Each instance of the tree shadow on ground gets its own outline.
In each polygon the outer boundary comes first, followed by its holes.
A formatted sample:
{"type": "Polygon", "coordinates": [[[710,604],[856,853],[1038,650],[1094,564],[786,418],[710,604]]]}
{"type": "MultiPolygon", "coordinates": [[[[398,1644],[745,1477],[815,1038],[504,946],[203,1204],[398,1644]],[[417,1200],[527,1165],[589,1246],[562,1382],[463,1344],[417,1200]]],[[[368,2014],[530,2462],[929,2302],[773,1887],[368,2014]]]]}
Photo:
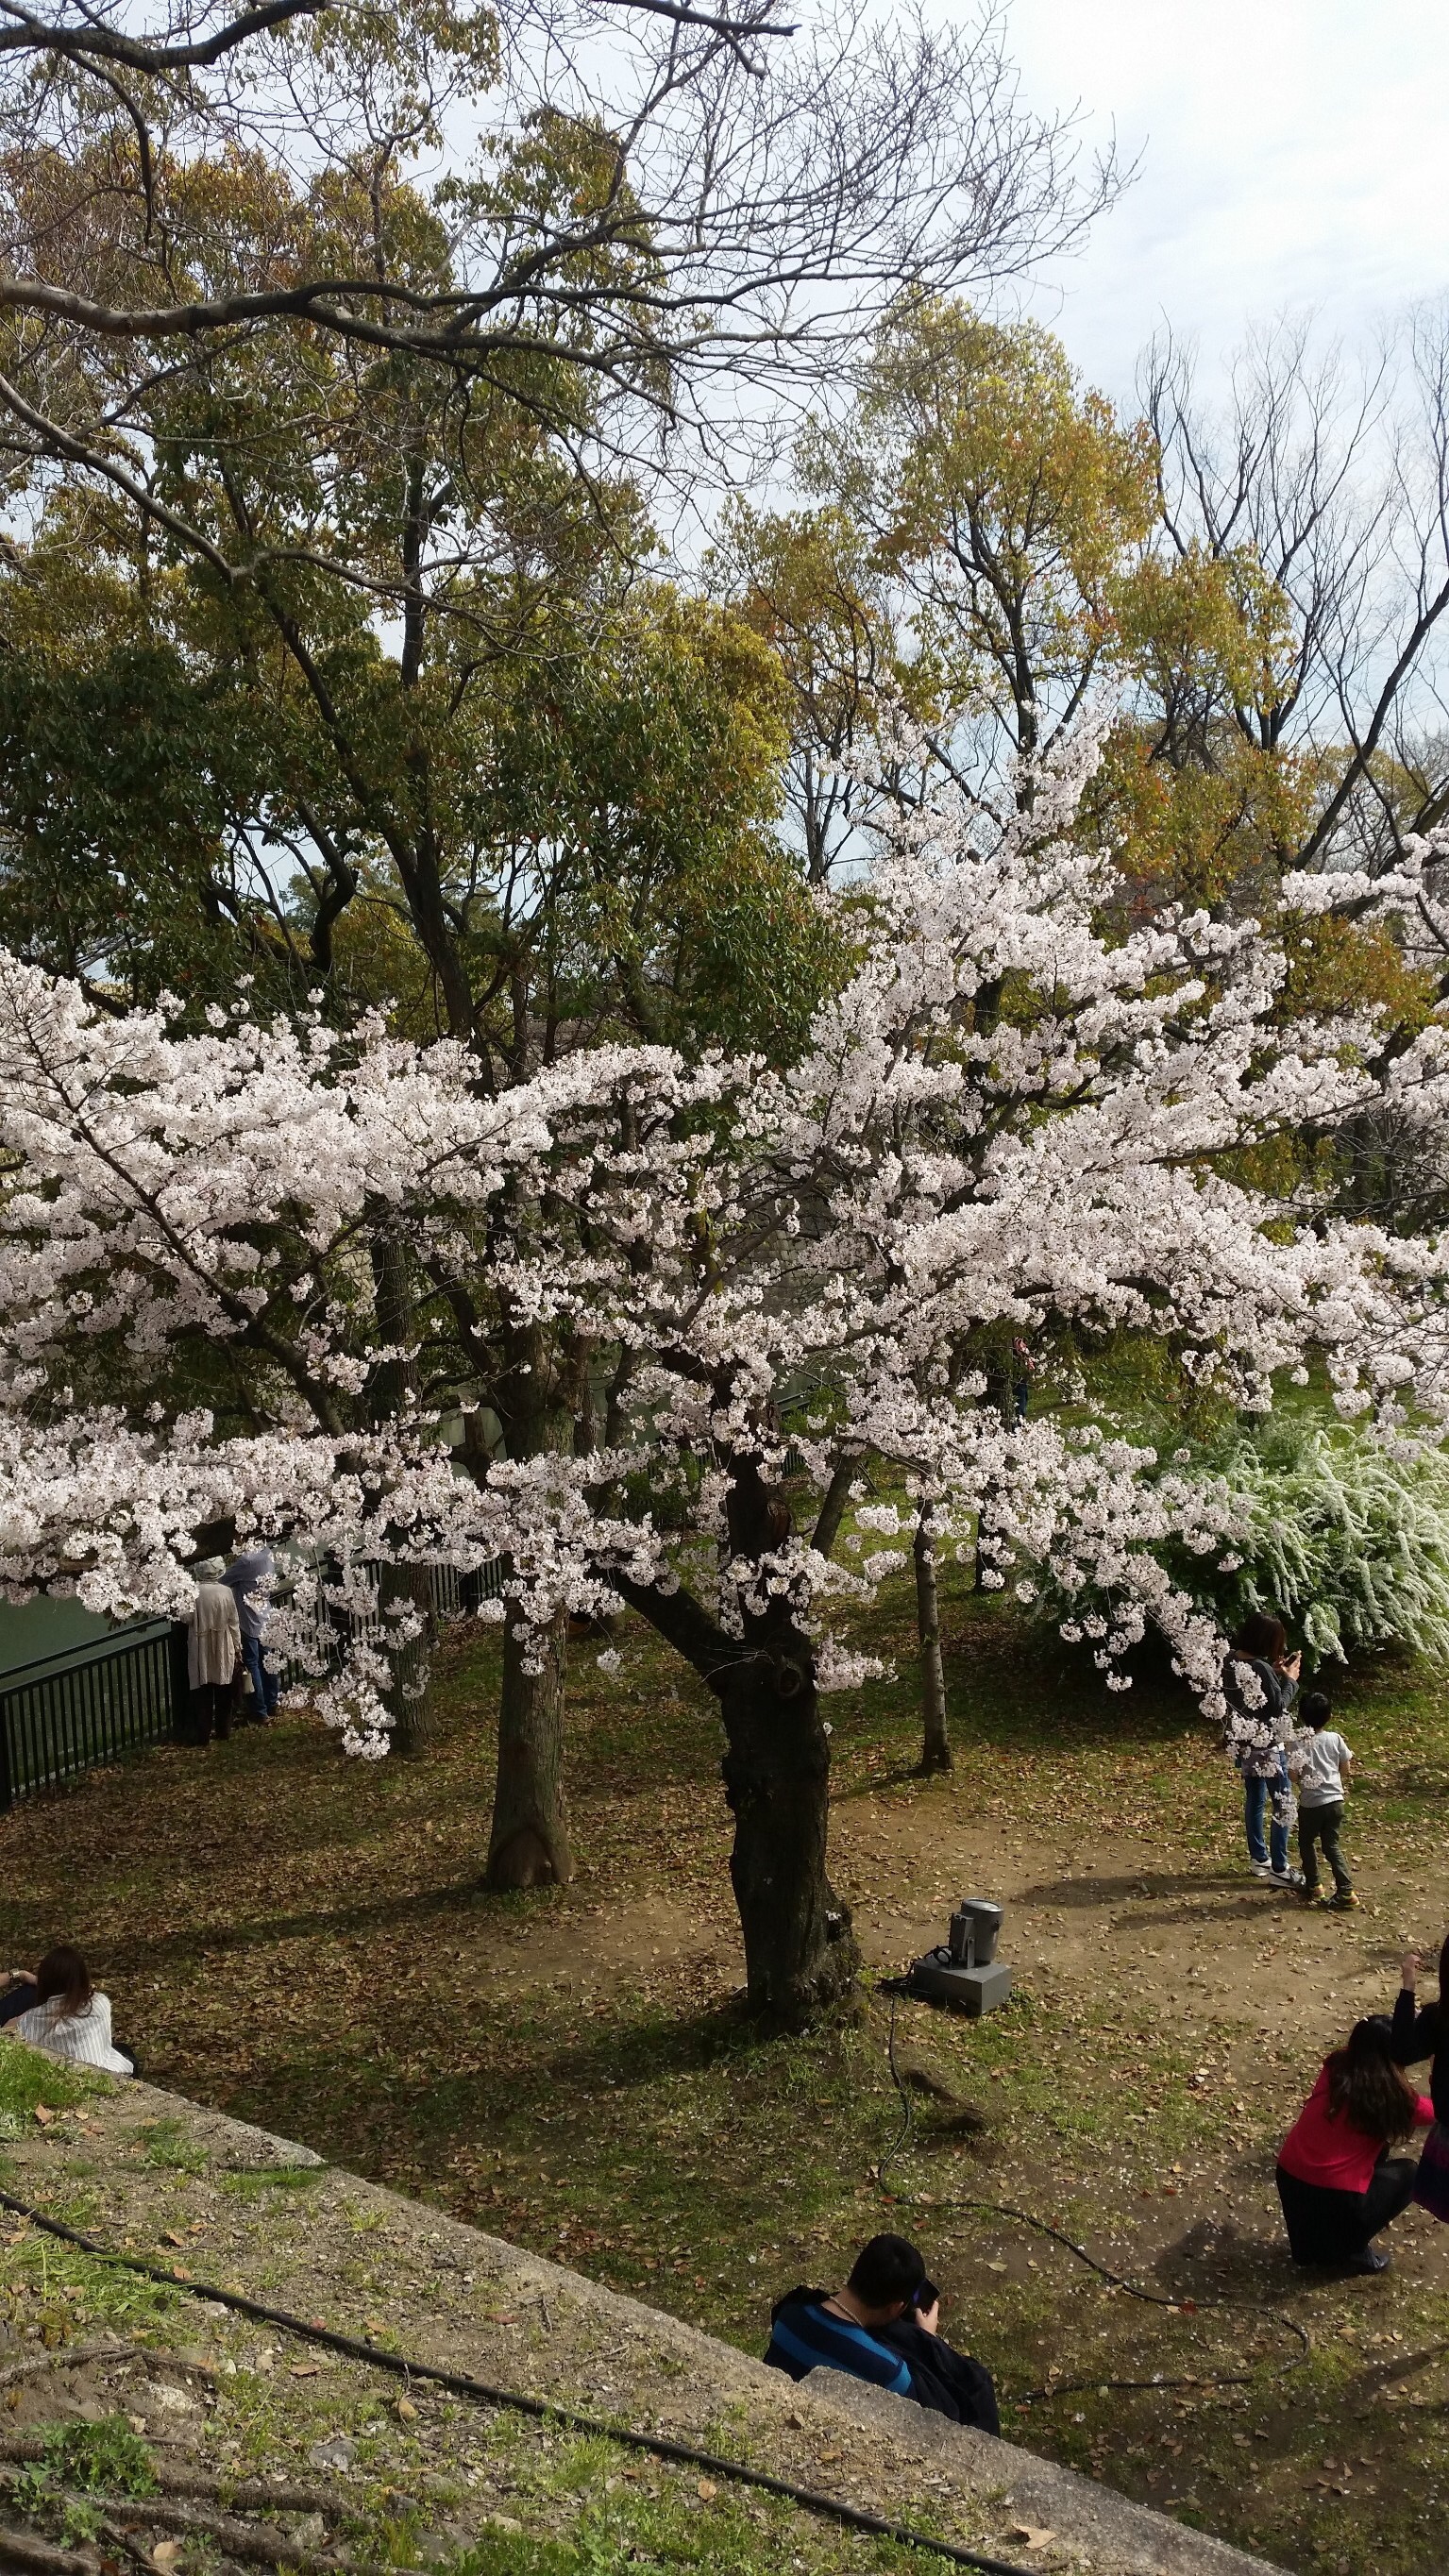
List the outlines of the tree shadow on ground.
{"type": "Polygon", "coordinates": [[[372,1932],[388,1936],[407,1923],[476,1920],[481,1915],[505,1921],[547,1908],[558,1896],[557,1890],[500,1893],[484,1890],[476,1881],[462,1881],[400,1895],[387,1891],[361,1903],[219,1923],[200,1932],[192,1925],[148,1937],[112,1941],[106,1947],[107,1973],[138,1974],[169,1965],[196,1966],[199,1951],[206,1956],[270,1949],[289,1941],[372,1932]]]}
{"type": "Polygon", "coordinates": [[[1038,1883],[1021,1891],[1015,1902],[1019,1905],[1035,1904],[1086,1911],[1100,1902],[1118,1903],[1223,1894],[1236,1895],[1251,1912],[1256,1890],[1258,1910],[1263,1904],[1258,1881],[1248,1887],[1240,1871],[1139,1872],[1113,1877],[1101,1873],[1038,1883]]]}
{"type": "Polygon", "coordinates": [[[742,2113],[753,2096],[778,2085],[780,2052],[793,2044],[746,2016],[742,1994],[689,2015],[643,2014],[596,2036],[575,2037],[511,2070],[503,2086],[495,2063],[418,2078],[400,2070],[381,2075],[373,2058],[304,2053],[246,2083],[234,2106],[239,2115],[266,2125],[285,2125],[296,2103],[324,2097],[341,2116],[332,2123],[342,2150],[355,2149],[352,2120],[372,2104],[381,2082],[387,2094],[390,2129],[405,2140],[432,2173],[442,2177],[457,2150],[504,2144],[539,2121],[581,2111],[591,2100],[657,2091],[664,2100],[681,2080],[707,2073],[728,2059],[731,2098],[742,2113]]]}

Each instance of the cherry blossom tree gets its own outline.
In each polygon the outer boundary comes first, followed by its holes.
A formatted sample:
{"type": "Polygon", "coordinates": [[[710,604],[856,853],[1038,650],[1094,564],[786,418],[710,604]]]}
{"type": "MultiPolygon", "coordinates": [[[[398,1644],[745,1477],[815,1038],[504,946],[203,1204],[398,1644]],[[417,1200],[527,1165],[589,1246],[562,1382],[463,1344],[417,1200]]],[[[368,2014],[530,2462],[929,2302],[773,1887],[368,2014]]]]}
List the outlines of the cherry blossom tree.
{"type": "MultiPolygon", "coordinates": [[[[979,1352],[991,1332],[1132,1330],[1167,1343],[1186,1374],[1264,1412],[1279,1378],[1322,1368],[1344,1414],[1367,1412],[1388,1441],[1431,1437],[1446,1408],[1442,1259],[1434,1244],[1336,1216],[1303,1185],[1278,1194],[1243,1178],[1245,1150],[1385,1101],[1428,1126],[1442,1114],[1449,1062],[1439,1021],[1380,1063],[1369,1017],[1287,1021],[1283,949],[1257,925],[1168,910],[1125,937],[1110,935],[1112,871],[1068,830],[1096,745],[1084,731],[997,815],[949,786],[913,814],[883,819],[878,864],[835,904],[857,960],[791,1069],[721,1055],[688,1066],[666,1048],[592,1048],[490,1100],[460,1046],[403,1044],[375,1020],[347,1033],[260,1027],[242,1009],[201,1035],[173,1036],[163,1011],[118,1020],[13,960],[0,967],[0,1330],[7,1479],[0,1576],[14,1592],[67,1583],[107,1610],[185,1604],[194,1531],[224,1510],[242,1528],[303,1536],[355,1598],[377,1568],[504,1558],[524,1654],[564,1612],[635,1611],[718,1698],[750,2004],[793,2022],[849,1986],[857,1951],[826,1866],[829,1735],[821,1697],[862,1677],[842,1635],[850,1610],[905,1560],[924,1504],[937,1544],[978,1547],[986,1583],[1090,1602],[1082,1623],[1113,1686],[1128,1646],[1154,1622],[1211,1709],[1222,1649],[1213,1625],[1163,1571],[1164,1541],[1223,1551],[1239,1523],[1234,1494],[1070,1415],[1018,1424],[990,1398],[979,1352]],[[499,1296],[572,1359],[572,1446],[508,1461],[439,1440],[439,1415],[471,1403],[471,1347],[499,1296]],[[407,1345],[388,1338],[388,1262],[408,1266],[407,1345]],[[787,1445],[799,1451],[811,1511],[784,1482],[787,1445]],[[866,1459],[889,1495],[867,1498],[866,1459]]],[[[362,1646],[320,1694],[354,1750],[384,1746],[417,1613],[400,1586],[383,1603],[390,1647],[362,1646]]],[[[296,1631],[320,1578],[303,1574],[296,1631]]]]}

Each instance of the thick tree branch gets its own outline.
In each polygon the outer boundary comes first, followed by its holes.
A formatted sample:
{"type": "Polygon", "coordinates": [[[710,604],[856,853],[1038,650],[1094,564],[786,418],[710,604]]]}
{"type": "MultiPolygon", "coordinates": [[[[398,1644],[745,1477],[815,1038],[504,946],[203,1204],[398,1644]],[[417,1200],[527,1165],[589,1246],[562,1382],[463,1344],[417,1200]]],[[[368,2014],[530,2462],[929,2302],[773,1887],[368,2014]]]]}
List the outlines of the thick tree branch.
{"type": "Polygon", "coordinates": [[[684,1588],[667,1594],[655,1586],[636,1584],[620,1573],[611,1571],[606,1578],[614,1591],[686,1659],[717,1694],[722,1692],[724,1674],[739,1663],[743,1650],[684,1588]]]}

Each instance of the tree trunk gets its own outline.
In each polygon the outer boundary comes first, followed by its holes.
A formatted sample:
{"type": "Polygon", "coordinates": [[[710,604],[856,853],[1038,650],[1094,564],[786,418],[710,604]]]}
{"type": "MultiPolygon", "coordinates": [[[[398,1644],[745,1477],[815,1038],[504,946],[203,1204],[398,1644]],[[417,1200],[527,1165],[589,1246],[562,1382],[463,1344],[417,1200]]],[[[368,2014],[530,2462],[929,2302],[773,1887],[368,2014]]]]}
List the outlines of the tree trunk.
{"type": "Polygon", "coordinates": [[[573,1873],[562,1786],[563,1721],[568,1617],[561,1613],[543,1635],[528,1631],[511,1602],[505,1620],[503,1670],[499,1715],[498,1771],[488,1860],[483,1885],[498,1891],[567,1883],[573,1873]],[[534,1674],[524,1670],[525,1646],[542,1668],[534,1674]]]}
{"type": "Polygon", "coordinates": [[[849,1911],[834,1895],[826,1870],[829,1751],[816,1696],[808,1643],[793,1638],[780,1649],[741,1652],[739,1662],[717,1680],[728,1744],[722,1774],[736,1827],[730,1870],[744,1939],[749,2010],[776,2024],[797,2029],[848,1993],[860,1962],[849,1911]]]}
{"type": "Polygon", "coordinates": [[[862,1471],[859,1451],[850,1451],[838,1459],[824,1497],[809,1543],[822,1556],[828,1558],[832,1554],[850,1499],[849,1488],[862,1471]]]}
{"type": "Polygon", "coordinates": [[[389,1604],[402,1604],[422,1617],[422,1625],[414,1638],[391,1645],[392,1683],[385,1696],[393,1721],[391,1740],[393,1753],[404,1759],[421,1759],[430,1751],[432,1740],[431,1664],[435,1637],[429,1566],[387,1563],[380,1569],[378,1595],[385,1638],[396,1638],[396,1623],[388,1615],[389,1604]]]}
{"type": "MultiPolygon", "coordinates": [[[[406,1759],[423,1759],[432,1744],[431,1673],[435,1633],[429,1568],[424,1565],[385,1561],[379,1570],[378,1595],[383,1641],[393,1672],[383,1696],[392,1719],[392,1752],[406,1759]],[[413,1637],[400,1635],[400,1623],[387,1615],[390,1607],[399,1605],[420,1614],[422,1623],[413,1637]]],[[[372,1264],[379,1339],[405,1352],[415,1332],[412,1288],[406,1248],[384,1218],[372,1242],[372,1264]]],[[[416,1368],[410,1357],[394,1357],[378,1365],[373,1386],[373,1419],[384,1425],[402,1410],[408,1396],[416,1392],[416,1368]]]]}
{"type": "Polygon", "coordinates": [[[934,1549],[926,1528],[930,1505],[921,1506],[914,1543],[914,1557],[920,1661],[923,1744],[918,1770],[923,1775],[951,1770],[953,1760],[947,1729],[946,1692],[940,1637],[938,1589],[934,1549]]]}

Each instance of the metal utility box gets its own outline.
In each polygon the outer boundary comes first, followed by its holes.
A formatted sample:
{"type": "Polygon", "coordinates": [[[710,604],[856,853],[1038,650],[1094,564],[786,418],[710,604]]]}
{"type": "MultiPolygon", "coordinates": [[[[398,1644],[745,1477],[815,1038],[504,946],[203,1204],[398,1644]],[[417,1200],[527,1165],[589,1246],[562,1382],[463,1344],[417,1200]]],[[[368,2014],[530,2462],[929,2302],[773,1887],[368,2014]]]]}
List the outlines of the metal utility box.
{"type": "Polygon", "coordinates": [[[914,1961],[906,1981],[911,1993],[976,2017],[1003,2006],[1011,1991],[1011,1969],[994,1958],[1004,1912],[1001,1906],[987,1899],[964,1899],[950,1919],[947,1942],[914,1961]]]}

